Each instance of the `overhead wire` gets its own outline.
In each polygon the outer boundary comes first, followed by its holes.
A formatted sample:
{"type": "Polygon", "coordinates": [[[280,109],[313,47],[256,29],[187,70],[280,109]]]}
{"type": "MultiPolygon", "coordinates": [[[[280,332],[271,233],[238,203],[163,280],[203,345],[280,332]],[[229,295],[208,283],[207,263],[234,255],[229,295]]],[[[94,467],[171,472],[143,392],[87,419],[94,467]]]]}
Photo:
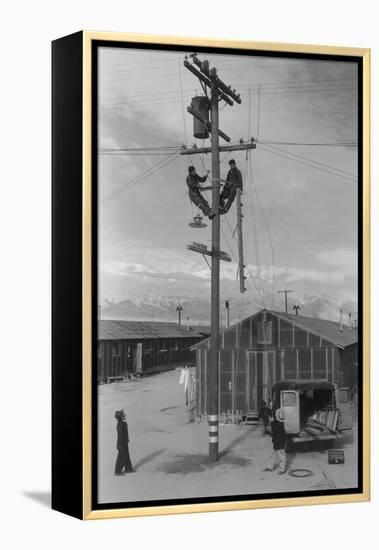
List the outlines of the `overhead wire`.
{"type": "MultiPolygon", "coordinates": [[[[231,255],[236,264],[238,265],[238,260],[230,243],[222,224],[220,224],[220,229],[228,248],[231,255]]],[[[231,233],[233,233],[230,223],[227,217],[223,215],[223,218],[226,222],[228,226],[231,233]]],[[[202,153],[199,156],[204,170],[207,170],[206,166],[205,166],[202,153]]],[[[253,292],[252,297],[259,306],[259,302],[253,292]]],[[[223,158],[221,162],[224,162],[230,153],[229,151],[228,154],[223,158]]],[[[258,293],[258,289],[255,283],[254,278],[251,278],[257,291],[258,293]]],[[[205,195],[209,203],[209,197],[207,192],[205,191],[205,195]]],[[[234,239],[233,234],[232,235],[232,239],[234,239]]],[[[203,144],[204,146],[204,141],[203,144]]]]}
{"type": "Polygon", "coordinates": [[[184,99],[182,82],[181,67],[180,59],[178,59],[179,78],[180,84],[181,95],[182,105],[183,122],[184,136],[185,140],[184,143],[187,144],[187,132],[186,125],[185,112],[184,99]]]}
{"type": "MultiPolygon", "coordinates": [[[[229,221],[228,215],[225,214],[222,219],[224,220],[228,227],[231,234],[233,240],[235,240],[235,233],[232,228],[229,221]]],[[[258,296],[262,290],[258,287],[254,277],[247,266],[250,277],[258,296]]],[[[229,248],[231,249],[231,247],[228,241],[222,225],[221,226],[221,230],[223,234],[225,239],[227,240],[229,248]]],[[[253,297],[257,304],[260,305],[260,301],[256,298],[254,294],[252,294],[253,297]]],[[[233,257],[235,261],[237,264],[239,263],[234,254],[233,252],[233,257]]],[[[248,285],[251,289],[252,293],[253,291],[254,290],[250,287],[249,283],[248,285]]]]}
{"type": "Polygon", "coordinates": [[[251,179],[253,187],[257,200],[259,206],[261,211],[263,221],[268,239],[270,248],[272,265],[272,287],[273,305],[273,309],[275,309],[275,276],[276,278],[275,269],[275,258],[274,249],[272,241],[271,234],[262,203],[261,202],[257,187],[255,181],[252,164],[251,151],[249,151],[249,158],[251,179]]]}
{"type": "MultiPolygon", "coordinates": [[[[244,83],[239,89],[241,96],[248,95],[249,90],[260,89],[260,95],[270,94],[298,92],[305,92],[310,91],[315,92],[336,91],[355,88],[346,80],[323,80],[318,81],[286,81],[274,83],[244,83]]],[[[164,98],[170,98],[169,103],[180,97],[180,90],[172,90],[174,91],[156,92],[142,92],[137,94],[120,97],[118,95],[116,103],[106,103],[107,99],[112,101],[113,97],[103,97],[101,109],[113,107],[117,105],[125,105],[132,103],[136,105],[149,104],[165,104],[164,98]],[[127,99],[129,103],[122,103],[119,99],[127,99]]],[[[193,88],[182,91],[191,92],[193,88]]]]}
{"type": "MultiPolygon", "coordinates": [[[[251,192],[251,200],[249,203],[251,214],[253,234],[253,239],[255,250],[256,264],[257,278],[260,283],[261,290],[261,294],[262,306],[265,307],[265,291],[262,276],[260,258],[259,246],[258,242],[257,221],[256,211],[255,206],[255,202],[252,188],[248,187],[251,192]]],[[[249,267],[248,262],[246,262],[246,268],[251,278],[254,278],[249,267]]],[[[251,174],[249,174],[249,179],[251,179],[251,174]]]]}
{"type": "Polygon", "coordinates": [[[319,162],[304,156],[281,149],[272,145],[267,146],[276,151],[282,152],[301,159],[326,168],[332,169],[333,171],[340,172],[346,175],[351,176],[354,178],[358,177],[354,174],[327,164],[319,162]]]}
{"type": "MultiPolygon", "coordinates": [[[[258,277],[257,277],[260,282],[262,293],[262,302],[263,308],[265,305],[265,291],[262,276],[261,270],[259,248],[257,234],[256,215],[255,208],[255,204],[254,197],[252,192],[250,207],[252,218],[252,222],[254,241],[255,246],[257,267],[258,277]]],[[[256,133],[257,137],[259,136],[260,124],[261,100],[260,93],[261,89],[259,84],[258,88],[257,107],[257,128],[256,133]]],[[[247,263],[246,262],[248,273],[252,278],[252,275],[247,263]]],[[[249,112],[249,122],[251,117],[251,112],[249,112]]],[[[247,162],[248,158],[246,156],[246,169],[247,167],[247,162]]],[[[251,179],[251,173],[250,176],[251,179]]]]}
{"type": "Polygon", "coordinates": [[[359,144],[356,142],[294,142],[284,141],[264,140],[260,139],[255,142],[262,144],[269,145],[273,144],[293,146],[316,146],[325,147],[323,146],[332,147],[355,147],[359,144]]]}
{"type": "Polygon", "coordinates": [[[175,160],[180,156],[175,153],[171,153],[164,158],[166,159],[162,159],[152,166],[125,184],[109,194],[101,200],[101,204],[105,204],[120,194],[127,189],[151,175],[175,160]]]}
{"type": "Polygon", "coordinates": [[[311,162],[306,162],[302,160],[297,159],[290,155],[292,154],[287,152],[286,154],[280,153],[272,149],[271,146],[262,146],[261,144],[260,149],[280,157],[290,160],[299,164],[307,166],[336,176],[347,180],[355,182],[357,178],[344,175],[337,172],[334,172],[325,168],[311,164],[311,162]]]}
{"type": "MultiPolygon", "coordinates": [[[[100,111],[105,111],[117,108],[126,107],[133,107],[135,108],[147,106],[151,106],[168,105],[181,102],[180,96],[177,94],[173,94],[172,97],[166,95],[167,101],[163,96],[162,98],[140,99],[125,102],[107,103],[101,105],[100,111]]],[[[330,89],[306,89],[298,88],[296,89],[285,89],[280,91],[270,92],[260,91],[260,97],[267,95],[273,95],[315,93],[328,93],[334,90],[330,89]]],[[[352,88],[344,88],[340,91],[348,91],[352,88]]],[[[248,94],[241,93],[240,95],[243,97],[248,94]]],[[[220,110],[221,110],[226,106],[224,105],[220,110]]]]}

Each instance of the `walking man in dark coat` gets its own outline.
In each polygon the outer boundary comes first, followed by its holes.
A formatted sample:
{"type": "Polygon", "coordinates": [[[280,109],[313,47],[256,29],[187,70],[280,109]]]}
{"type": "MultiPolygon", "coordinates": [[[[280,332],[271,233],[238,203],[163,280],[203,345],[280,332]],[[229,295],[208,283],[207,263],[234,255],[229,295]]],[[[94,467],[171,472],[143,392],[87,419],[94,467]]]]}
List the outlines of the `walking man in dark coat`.
{"type": "Polygon", "coordinates": [[[207,174],[201,177],[197,174],[194,166],[189,166],[188,171],[189,172],[186,180],[189,190],[189,198],[209,219],[213,219],[215,216],[208,202],[201,193],[201,191],[208,190],[212,190],[214,186],[202,187],[198,184],[205,182],[209,173],[209,169],[207,174]]]}
{"type": "Polygon", "coordinates": [[[115,475],[125,475],[123,474],[135,471],[132,466],[129,453],[129,445],[128,426],[126,420],[126,416],[124,410],[120,410],[115,412],[115,417],[117,421],[117,445],[118,455],[116,460],[115,471],[115,475]],[[123,473],[123,467],[126,470],[123,473]]]}
{"type": "Polygon", "coordinates": [[[286,453],[285,449],[286,443],[286,434],[284,425],[285,415],[283,409],[278,408],[275,413],[274,418],[271,423],[273,450],[266,467],[263,471],[273,471],[279,463],[279,474],[284,474],[286,471],[286,453]]]}
{"type": "Polygon", "coordinates": [[[236,193],[237,187],[242,191],[243,182],[242,181],[242,175],[240,171],[236,166],[235,160],[231,159],[229,162],[230,168],[227,174],[226,180],[222,180],[225,184],[222,191],[220,195],[220,213],[223,214],[227,213],[230,207],[234,200],[236,193]],[[226,205],[225,200],[227,200],[226,205]]]}

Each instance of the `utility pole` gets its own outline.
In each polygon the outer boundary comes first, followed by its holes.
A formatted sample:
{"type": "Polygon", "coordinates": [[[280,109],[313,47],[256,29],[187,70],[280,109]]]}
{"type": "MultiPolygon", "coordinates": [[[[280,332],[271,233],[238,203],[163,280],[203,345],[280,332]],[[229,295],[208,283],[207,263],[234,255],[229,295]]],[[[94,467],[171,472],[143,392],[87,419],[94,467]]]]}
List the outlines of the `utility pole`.
{"type": "Polygon", "coordinates": [[[225,301],[226,315],[226,325],[228,329],[230,325],[229,322],[229,307],[230,305],[229,300],[227,300],[225,301]]]}
{"type": "MultiPolygon", "coordinates": [[[[192,108],[187,109],[196,120],[201,122],[210,133],[211,143],[211,148],[184,147],[180,150],[182,155],[190,155],[211,152],[212,160],[212,211],[216,214],[212,221],[211,274],[211,337],[208,412],[209,434],[209,461],[217,461],[219,457],[218,419],[219,409],[218,393],[219,359],[220,305],[220,259],[226,259],[225,254],[220,251],[220,216],[219,212],[220,190],[220,150],[247,150],[256,148],[254,140],[245,144],[220,147],[219,142],[219,137],[229,142],[230,138],[219,129],[219,101],[223,101],[232,106],[233,100],[240,104],[242,99],[234,90],[219,79],[216,68],[210,69],[208,60],[200,61],[194,53],[191,57],[193,64],[189,62],[187,56],[184,62],[184,66],[199,79],[205,95],[209,100],[202,105],[208,104],[210,112],[210,122],[201,114],[192,108]]],[[[205,254],[204,249],[197,244],[190,249],[205,254]]]]}
{"type": "Polygon", "coordinates": [[[246,291],[245,285],[245,281],[246,277],[245,278],[244,272],[245,264],[244,266],[243,243],[242,220],[243,216],[242,212],[241,191],[238,187],[236,191],[237,213],[237,224],[238,238],[239,260],[239,270],[240,292],[242,293],[246,291]]]}
{"type": "Polygon", "coordinates": [[[285,295],[285,312],[287,315],[288,311],[288,306],[287,297],[288,293],[292,293],[294,291],[292,290],[285,289],[283,290],[278,291],[278,294],[284,293],[285,295]]]}
{"type": "Polygon", "coordinates": [[[178,323],[180,327],[181,324],[181,312],[183,311],[183,307],[179,304],[176,309],[176,310],[178,313],[178,323]]]}
{"type": "MultiPolygon", "coordinates": [[[[218,88],[214,78],[211,82],[211,135],[212,157],[212,184],[214,187],[212,191],[212,210],[217,213],[212,222],[212,244],[211,299],[211,345],[210,356],[212,368],[211,369],[210,379],[209,422],[209,457],[211,461],[218,461],[218,411],[219,407],[218,398],[219,345],[219,309],[220,287],[220,262],[219,258],[220,246],[220,226],[219,201],[220,193],[219,189],[220,173],[219,133],[218,88]]],[[[213,76],[216,76],[216,70],[212,69],[213,76]]]]}

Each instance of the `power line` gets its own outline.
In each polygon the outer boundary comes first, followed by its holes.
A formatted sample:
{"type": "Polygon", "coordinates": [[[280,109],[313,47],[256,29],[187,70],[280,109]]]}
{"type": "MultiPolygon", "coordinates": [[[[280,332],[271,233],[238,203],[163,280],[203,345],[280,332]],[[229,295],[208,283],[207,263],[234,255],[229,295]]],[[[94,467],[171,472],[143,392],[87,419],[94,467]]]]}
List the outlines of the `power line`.
{"type": "Polygon", "coordinates": [[[116,148],[104,147],[99,150],[106,151],[134,151],[141,150],[145,151],[162,150],[178,149],[178,145],[172,145],[168,146],[158,146],[146,147],[132,148],[120,147],[116,148]]]}
{"type": "MultiPolygon", "coordinates": [[[[163,96],[161,99],[155,98],[142,100],[138,100],[116,103],[108,103],[101,105],[100,110],[107,110],[116,107],[129,105],[136,107],[146,105],[162,105],[180,102],[180,96],[174,92],[167,94],[167,99],[172,95],[173,95],[172,99],[165,101],[163,96]]],[[[273,91],[261,91],[259,96],[266,95],[276,95],[306,93],[328,93],[334,91],[349,91],[355,88],[345,86],[338,88],[303,88],[305,87],[287,88],[280,89],[273,91]]],[[[240,96],[248,96],[248,93],[241,93],[240,96]]],[[[129,97],[139,97],[137,95],[129,97]]]]}
{"type": "Polygon", "coordinates": [[[102,199],[101,203],[104,204],[108,202],[120,194],[125,190],[135,184],[138,183],[148,176],[151,175],[168,164],[177,159],[179,155],[175,153],[170,153],[166,158],[159,161],[154,165],[122,186],[116,190],[110,193],[102,199]]]}
{"type": "Polygon", "coordinates": [[[283,158],[290,160],[299,164],[319,170],[341,178],[351,181],[355,182],[356,178],[343,175],[324,168],[319,167],[304,161],[298,160],[290,156],[286,155],[276,152],[273,150],[261,145],[260,149],[280,157],[283,158]]]}
{"type": "MultiPolygon", "coordinates": [[[[321,87],[329,86],[348,85],[348,82],[356,82],[352,79],[341,79],[335,80],[327,79],[325,80],[303,81],[299,80],[295,81],[280,81],[269,83],[260,82],[258,83],[244,83],[244,85],[239,87],[240,90],[251,90],[258,89],[259,86],[264,89],[273,90],[279,88],[293,88],[289,85],[293,84],[295,88],[309,84],[316,88],[318,84],[321,87]],[[327,82],[331,84],[324,84],[327,82]],[[345,82],[345,84],[341,83],[345,82]]],[[[123,96],[128,98],[139,97],[157,96],[166,95],[179,94],[180,90],[176,90],[169,92],[143,92],[138,94],[123,96]]],[[[182,91],[189,93],[193,91],[193,88],[188,88],[182,91]]],[[[103,99],[112,99],[112,97],[104,97],[103,99]]]]}
{"type": "MultiPolygon", "coordinates": [[[[268,223],[265,214],[258,192],[254,176],[252,165],[251,151],[249,151],[249,157],[250,171],[253,190],[254,190],[257,198],[257,202],[260,208],[264,224],[268,238],[270,247],[272,264],[272,289],[273,297],[275,294],[275,260],[274,249],[268,223]]],[[[274,299],[273,301],[273,310],[274,308],[274,299]]]]}
{"type": "MultiPolygon", "coordinates": [[[[261,287],[262,291],[262,302],[263,308],[265,305],[265,292],[262,275],[259,248],[258,239],[257,224],[255,204],[253,192],[253,188],[247,187],[251,192],[251,202],[249,203],[251,212],[253,233],[256,256],[256,259],[258,276],[257,278],[260,282],[261,287]]],[[[252,277],[249,266],[247,264],[247,270],[251,277],[252,277]]],[[[249,174],[250,178],[249,178],[252,183],[251,172],[249,174]]],[[[246,168],[247,166],[247,158],[246,160],[246,168]]]]}
{"type": "Polygon", "coordinates": [[[355,178],[357,177],[356,175],[351,173],[320,162],[308,158],[298,154],[288,152],[279,148],[273,146],[269,146],[271,149],[285,153],[287,153],[292,156],[302,159],[321,166],[327,168],[329,168],[335,171],[351,176],[355,178]]]}
{"type": "MultiPolygon", "coordinates": [[[[261,89],[262,94],[271,94],[298,91],[324,91],[346,89],[350,89],[351,85],[348,80],[323,80],[319,81],[286,81],[274,83],[251,83],[240,86],[240,90],[246,90],[247,93],[241,93],[242,96],[246,95],[247,96],[250,90],[257,90],[261,89]]],[[[174,91],[142,93],[119,97],[119,99],[147,98],[143,100],[139,100],[142,102],[149,101],[155,101],[159,96],[168,97],[172,96],[179,97],[180,90],[172,90],[174,91]]],[[[193,92],[193,88],[189,88],[182,91],[188,93],[193,92]]],[[[112,97],[108,97],[103,99],[112,99],[112,97]]]]}
{"type": "MultiPolygon", "coordinates": [[[[121,66],[126,66],[137,65],[148,64],[149,66],[153,63],[162,61],[162,57],[154,59],[151,59],[143,61],[126,62],[114,64],[101,64],[101,69],[112,67],[121,66]]],[[[164,60],[169,61],[176,62],[177,58],[178,57],[173,57],[171,58],[167,58],[164,60]]]]}
{"type": "Polygon", "coordinates": [[[316,143],[308,142],[296,142],[282,141],[264,140],[260,139],[255,141],[258,143],[267,145],[276,144],[280,145],[299,146],[324,146],[337,147],[341,146],[346,147],[356,147],[358,144],[355,142],[320,142],[316,143]]]}
{"type": "Polygon", "coordinates": [[[178,61],[179,76],[181,95],[182,105],[183,123],[184,133],[185,143],[187,143],[187,134],[186,123],[185,112],[184,99],[182,81],[181,66],[181,62],[179,58],[178,61]]]}
{"type": "MultiPolygon", "coordinates": [[[[239,264],[235,254],[232,246],[229,241],[225,231],[224,230],[223,226],[221,226],[221,231],[225,240],[232,257],[236,264],[239,264]]],[[[227,223],[232,239],[235,240],[232,228],[229,221],[228,217],[225,215],[222,220],[227,223]]],[[[259,299],[259,294],[260,290],[257,286],[255,281],[253,275],[249,272],[252,282],[257,292],[258,297],[259,299]]],[[[260,302],[255,295],[252,288],[248,285],[250,287],[252,294],[251,294],[257,305],[259,306],[260,302]]],[[[206,170],[206,168],[203,159],[203,155],[200,155],[200,160],[203,166],[203,169],[206,170]]],[[[230,152],[225,155],[225,156],[221,161],[222,164],[230,154],[230,152]]],[[[205,191],[204,193],[208,201],[209,201],[208,193],[205,191]]]]}

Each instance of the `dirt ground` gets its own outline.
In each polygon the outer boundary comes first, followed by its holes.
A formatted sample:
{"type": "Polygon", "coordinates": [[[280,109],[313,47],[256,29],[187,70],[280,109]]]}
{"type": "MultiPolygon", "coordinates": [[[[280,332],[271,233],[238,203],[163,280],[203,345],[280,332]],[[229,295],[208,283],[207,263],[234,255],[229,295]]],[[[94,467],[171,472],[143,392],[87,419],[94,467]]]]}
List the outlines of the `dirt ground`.
{"type": "Polygon", "coordinates": [[[219,424],[219,446],[220,458],[218,462],[208,462],[208,424],[199,422],[189,423],[185,405],[184,386],[179,384],[180,369],[139,379],[99,386],[99,413],[98,454],[99,458],[98,499],[100,503],[109,503],[222,496],[251,495],[300,491],[314,491],[338,488],[353,488],[357,486],[357,459],[356,428],[344,434],[342,439],[334,443],[334,448],[343,449],[345,453],[345,465],[329,465],[327,449],[321,442],[305,445],[299,445],[287,452],[287,474],[279,475],[275,472],[262,472],[272,449],[271,436],[262,434],[262,426],[219,424]],[[123,408],[126,412],[129,429],[131,459],[136,472],[119,477],[114,475],[114,470],[116,455],[116,422],[113,411],[123,408]],[[296,468],[310,469],[310,477],[297,478],[290,475],[289,471],[296,468]]]}

